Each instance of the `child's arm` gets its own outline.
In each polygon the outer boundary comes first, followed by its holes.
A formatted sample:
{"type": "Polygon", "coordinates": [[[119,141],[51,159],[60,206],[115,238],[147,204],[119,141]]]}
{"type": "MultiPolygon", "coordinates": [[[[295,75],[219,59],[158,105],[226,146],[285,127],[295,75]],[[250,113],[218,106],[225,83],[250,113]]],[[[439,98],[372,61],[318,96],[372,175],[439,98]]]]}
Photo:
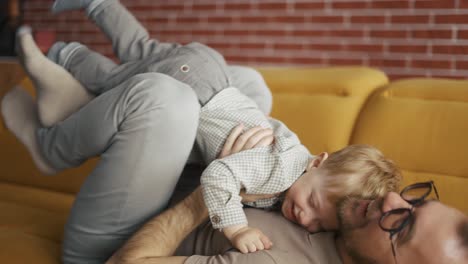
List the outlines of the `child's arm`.
{"type": "Polygon", "coordinates": [[[260,250],[271,248],[271,242],[260,230],[253,228],[247,226],[247,220],[243,210],[243,206],[241,202],[242,197],[239,194],[242,184],[239,178],[223,160],[214,160],[203,173],[201,178],[201,182],[205,203],[208,209],[213,228],[222,230],[226,236],[237,249],[244,253],[253,252],[260,250]]]}
{"type": "Polygon", "coordinates": [[[270,249],[273,244],[269,238],[260,230],[256,228],[249,227],[246,225],[233,225],[235,226],[230,226],[223,229],[224,235],[230,240],[231,244],[241,252],[246,253],[253,252],[266,249],[270,249]]]}

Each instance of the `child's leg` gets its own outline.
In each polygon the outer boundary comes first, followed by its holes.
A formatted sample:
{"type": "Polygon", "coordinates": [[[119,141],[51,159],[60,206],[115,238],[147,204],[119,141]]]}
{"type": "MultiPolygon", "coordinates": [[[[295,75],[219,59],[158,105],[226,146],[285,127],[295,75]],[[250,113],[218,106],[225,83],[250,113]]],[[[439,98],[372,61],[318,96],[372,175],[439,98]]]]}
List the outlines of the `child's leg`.
{"type": "Polygon", "coordinates": [[[45,57],[36,45],[31,34],[31,29],[27,27],[23,27],[18,30],[17,37],[17,50],[21,64],[32,81],[37,91],[37,96],[38,116],[42,126],[48,127],[65,118],[91,100],[94,96],[87,92],[77,80],[76,80],[65,70],[45,57]]]}
{"type": "Polygon", "coordinates": [[[55,44],[50,50],[48,57],[66,70],[93,94],[97,95],[101,94],[125,81],[132,76],[138,73],[142,66],[144,66],[143,63],[131,62],[119,65],[110,59],[98,53],[91,50],[87,47],[77,42],[67,43],[60,42],[55,44]]]}
{"type": "Polygon", "coordinates": [[[179,46],[177,44],[167,43],[160,43],[156,40],[150,38],[148,32],[124,6],[117,0],[56,0],[52,9],[55,13],[67,10],[86,9],[87,14],[106,35],[111,41],[115,53],[122,63],[138,60],[157,55],[164,56],[167,52],[179,46]]]}
{"type": "Polygon", "coordinates": [[[91,5],[93,9],[88,8],[87,12],[89,16],[106,35],[111,40],[113,47],[115,53],[122,63],[130,61],[141,60],[150,56],[158,56],[165,57],[169,51],[179,46],[178,44],[170,43],[161,43],[155,39],[151,39],[147,31],[125,7],[117,0],[106,0],[99,4],[91,5]]]}

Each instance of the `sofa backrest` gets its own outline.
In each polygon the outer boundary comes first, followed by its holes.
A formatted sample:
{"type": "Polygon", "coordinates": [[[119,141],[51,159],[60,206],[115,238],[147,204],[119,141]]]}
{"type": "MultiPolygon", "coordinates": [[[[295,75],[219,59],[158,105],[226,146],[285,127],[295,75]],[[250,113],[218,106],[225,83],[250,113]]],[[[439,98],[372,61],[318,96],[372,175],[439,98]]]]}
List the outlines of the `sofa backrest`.
{"type": "Polygon", "coordinates": [[[363,110],[356,124],[351,143],[356,144],[370,144],[376,146],[397,163],[403,171],[405,184],[421,181],[433,180],[438,188],[441,201],[467,212],[468,210],[468,81],[463,81],[439,79],[408,79],[394,82],[372,95],[363,110]]]}
{"type": "Polygon", "coordinates": [[[331,152],[338,150],[348,145],[353,130],[354,124],[365,102],[373,91],[388,84],[388,79],[383,72],[373,69],[362,67],[333,67],[329,68],[297,68],[293,69],[277,68],[263,68],[258,70],[264,77],[273,94],[273,105],[272,116],[282,121],[293,131],[298,135],[304,145],[314,154],[324,151],[331,152]]]}

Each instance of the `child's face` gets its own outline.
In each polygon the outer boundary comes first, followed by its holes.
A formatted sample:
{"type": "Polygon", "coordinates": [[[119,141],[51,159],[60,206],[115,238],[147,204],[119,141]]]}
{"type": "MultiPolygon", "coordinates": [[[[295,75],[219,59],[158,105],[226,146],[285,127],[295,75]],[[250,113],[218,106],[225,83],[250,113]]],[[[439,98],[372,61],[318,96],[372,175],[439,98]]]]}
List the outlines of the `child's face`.
{"type": "Polygon", "coordinates": [[[336,230],[338,227],[338,222],[337,218],[336,205],[330,202],[327,198],[324,191],[317,187],[317,182],[313,177],[326,177],[320,169],[316,168],[312,168],[305,173],[287,190],[281,210],[283,215],[289,220],[302,226],[310,232],[315,232],[336,230]]]}

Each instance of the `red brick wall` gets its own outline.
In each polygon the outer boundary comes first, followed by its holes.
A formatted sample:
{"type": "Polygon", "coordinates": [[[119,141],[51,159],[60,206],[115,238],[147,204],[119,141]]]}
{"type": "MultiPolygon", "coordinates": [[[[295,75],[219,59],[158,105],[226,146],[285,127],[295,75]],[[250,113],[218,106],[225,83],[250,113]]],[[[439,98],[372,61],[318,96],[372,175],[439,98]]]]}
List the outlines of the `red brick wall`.
{"type": "MultiPolygon", "coordinates": [[[[191,41],[199,41],[216,48],[224,54],[230,63],[253,65],[289,65],[312,66],[345,65],[364,65],[380,68],[393,78],[416,76],[465,78],[468,74],[468,0],[121,0],[129,8],[150,32],[155,37],[165,41],[175,41],[185,43],[191,41]]],[[[53,30],[57,32],[57,39],[67,41],[80,41],[107,55],[111,55],[111,47],[106,39],[93,24],[87,21],[83,13],[76,11],[54,16],[49,11],[51,0],[26,0],[24,5],[25,21],[38,30],[53,30]]]]}

